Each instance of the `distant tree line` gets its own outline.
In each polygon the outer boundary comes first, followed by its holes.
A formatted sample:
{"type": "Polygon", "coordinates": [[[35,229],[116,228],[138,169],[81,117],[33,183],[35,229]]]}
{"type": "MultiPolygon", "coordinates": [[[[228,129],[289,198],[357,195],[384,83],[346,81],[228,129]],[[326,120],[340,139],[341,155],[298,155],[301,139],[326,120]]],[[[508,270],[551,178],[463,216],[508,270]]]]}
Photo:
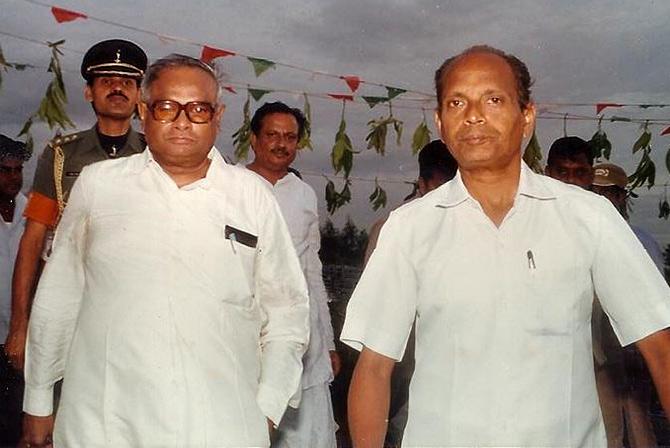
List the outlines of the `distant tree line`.
{"type": "Polygon", "coordinates": [[[366,229],[358,229],[353,220],[349,217],[344,226],[340,229],[336,228],[329,218],[321,228],[321,244],[320,257],[324,265],[344,265],[358,267],[362,267],[363,263],[364,255],[368,239],[368,235],[366,229]]]}

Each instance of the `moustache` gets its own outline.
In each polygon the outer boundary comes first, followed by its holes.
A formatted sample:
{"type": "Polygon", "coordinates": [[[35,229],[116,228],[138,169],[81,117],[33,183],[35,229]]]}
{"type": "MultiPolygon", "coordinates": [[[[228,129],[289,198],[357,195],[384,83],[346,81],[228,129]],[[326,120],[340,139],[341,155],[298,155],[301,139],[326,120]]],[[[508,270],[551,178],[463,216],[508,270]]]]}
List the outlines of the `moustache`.
{"type": "Polygon", "coordinates": [[[289,154],[289,153],[286,149],[282,147],[277,147],[279,148],[275,148],[271,149],[271,152],[274,154],[282,156],[288,156],[289,154]]]}

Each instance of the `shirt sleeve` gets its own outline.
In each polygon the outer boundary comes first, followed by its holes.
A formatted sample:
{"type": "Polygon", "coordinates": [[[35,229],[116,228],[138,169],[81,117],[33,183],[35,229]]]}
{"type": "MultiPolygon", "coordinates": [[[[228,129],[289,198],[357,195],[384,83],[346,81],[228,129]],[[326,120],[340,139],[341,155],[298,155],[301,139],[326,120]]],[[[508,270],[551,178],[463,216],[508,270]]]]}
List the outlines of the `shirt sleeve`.
{"type": "Polygon", "coordinates": [[[608,201],[599,203],[600,212],[598,241],[592,267],[592,274],[595,290],[619,340],[624,346],[637,341],[655,332],[670,326],[670,289],[659,271],[627,223],[619,215],[608,201]]]}
{"type": "Polygon", "coordinates": [[[24,212],[25,217],[50,227],[55,227],[58,212],[58,204],[56,199],[56,195],[54,181],[54,150],[48,145],[43,151],[38,161],[32,188],[27,206],[24,212]]]}
{"type": "Polygon", "coordinates": [[[54,182],[54,150],[48,145],[43,151],[38,161],[32,188],[32,191],[40,193],[42,195],[55,201],[56,199],[56,194],[54,182]]]}
{"type": "Polygon", "coordinates": [[[306,283],[291,239],[277,203],[271,193],[259,187],[264,212],[259,217],[262,221],[255,275],[255,290],[263,315],[261,334],[261,375],[257,397],[257,401],[263,413],[275,424],[279,423],[290,399],[299,389],[302,372],[302,357],[306,349],[309,336],[309,306],[306,283]]]}
{"type": "Polygon", "coordinates": [[[26,353],[24,411],[30,415],[45,416],[53,414],[53,387],[63,376],[66,360],[73,334],[84,288],[83,249],[85,239],[89,209],[89,200],[87,196],[92,189],[82,172],[82,177],[75,183],[69,204],[63,216],[55,236],[52,256],[46,265],[38,286],[30,317],[26,353]]]}
{"type": "Polygon", "coordinates": [[[345,321],[340,339],[357,350],[361,350],[364,346],[378,353],[399,361],[403,355],[415,316],[418,291],[416,272],[404,248],[405,240],[408,236],[398,215],[393,213],[382,229],[376,247],[372,254],[348,304],[345,321]]]}

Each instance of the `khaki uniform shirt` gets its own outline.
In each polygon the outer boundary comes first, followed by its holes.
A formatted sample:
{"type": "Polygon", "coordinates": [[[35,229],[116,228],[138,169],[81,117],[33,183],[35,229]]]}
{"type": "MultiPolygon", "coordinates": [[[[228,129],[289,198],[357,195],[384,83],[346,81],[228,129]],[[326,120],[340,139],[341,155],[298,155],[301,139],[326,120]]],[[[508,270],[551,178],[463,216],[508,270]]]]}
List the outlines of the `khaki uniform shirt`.
{"type": "MultiPolygon", "coordinates": [[[[71,188],[84,166],[103,160],[111,158],[102,147],[95,126],[87,130],[64,136],[57,137],[50,141],[40,157],[37,168],[29,201],[24,214],[29,219],[54,227],[57,223],[59,213],[58,209],[57,184],[62,188],[63,201],[67,201],[71,188]],[[62,149],[64,155],[62,176],[55,176],[55,166],[54,161],[57,147],[62,149]]],[[[117,153],[116,159],[144,151],[146,144],[143,135],[131,129],[125,144],[117,153]]]]}

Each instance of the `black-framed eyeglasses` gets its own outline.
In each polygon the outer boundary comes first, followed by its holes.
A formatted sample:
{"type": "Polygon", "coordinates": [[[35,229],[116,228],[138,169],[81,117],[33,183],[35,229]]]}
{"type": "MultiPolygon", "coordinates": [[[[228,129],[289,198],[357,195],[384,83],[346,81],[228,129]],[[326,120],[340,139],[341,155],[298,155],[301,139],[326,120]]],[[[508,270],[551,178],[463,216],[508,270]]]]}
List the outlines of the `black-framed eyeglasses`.
{"type": "Polygon", "coordinates": [[[182,104],[176,101],[168,100],[158,100],[149,105],[149,109],[152,115],[155,120],[164,123],[175,122],[183,109],[189,121],[195,124],[202,124],[209,123],[213,118],[215,111],[215,107],[211,103],[205,102],[195,101],[182,104]]]}

